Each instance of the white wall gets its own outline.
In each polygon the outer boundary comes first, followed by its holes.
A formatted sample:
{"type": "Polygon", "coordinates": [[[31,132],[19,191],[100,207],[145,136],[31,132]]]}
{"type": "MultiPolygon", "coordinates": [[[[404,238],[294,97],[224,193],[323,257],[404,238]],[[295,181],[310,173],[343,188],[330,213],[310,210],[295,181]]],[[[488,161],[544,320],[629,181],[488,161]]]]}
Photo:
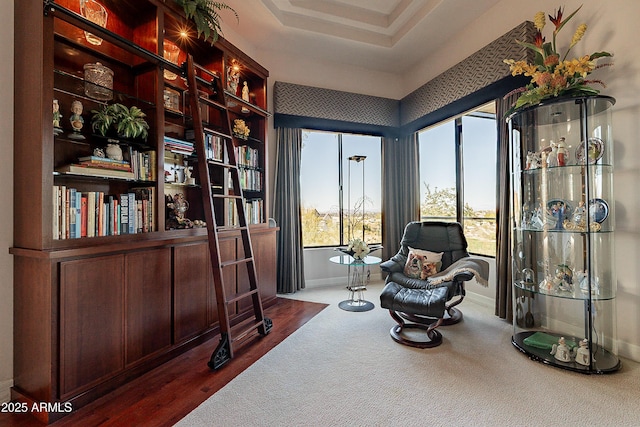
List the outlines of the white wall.
{"type": "MultiPolygon", "coordinates": [[[[615,66],[601,75],[609,87],[602,92],[618,99],[613,113],[615,145],[616,239],[618,286],[618,334],[620,355],[640,361],[640,286],[637,281],[640,275],[640,211],[640,145],[637,138],[640,133],[640,49],[637,39],[637,18],[640,14],[640,3],[636,0],[611,0],[607,2],[585,2],[581,0],[565,0],[567,14],[584,2],[584,6],[574,20],[587,22],[589,26],[586,36],[575,49],[575,53],[589,53],[599,50],[607,50],[614,53],[615,66]]],[[[492,10],[481,16],[460,35],[450,40],[439,50],[402,77],[326,62],[311,61],[299,56],[290,57],[263,50],[258,51],[231,30],[225,30],[225,37],[270,70],[270,84],[276,80],[384,97],[399,99],[524,21],[531,20],[539,9],[551,14],[559,4],[554,0],[502,0],[492,10]]],[[[0,64],[0,145],[6,161],[0,171],[0,178],[6,185],[5,200],[12,200],[12,159],[13,97],[13,2],[4,0],[0,4],[0,38],[3,42],[4,60],[0,64]]],[[[12,381],[12,344],[13,340],[12,311],[12,258],[7,252],[12,243],[12,212],[9,206],[0,212],[0,271],[3,279],[0,283],[0,394],[0,401],[8,399],[8,389],[12,381]]],[[[309,281],[320,280],[323,270],[315,268],[328,265],[329,254],[316,250],[316,254],[307,256],[309,281]]],[[[271,171],[274,171],[275,138],[271,129],[271,171]]],[[[485,289],[477,294],[484,299],[485,289]]],[[[476,286],[467,286],[471,293],[476,286]]]]}

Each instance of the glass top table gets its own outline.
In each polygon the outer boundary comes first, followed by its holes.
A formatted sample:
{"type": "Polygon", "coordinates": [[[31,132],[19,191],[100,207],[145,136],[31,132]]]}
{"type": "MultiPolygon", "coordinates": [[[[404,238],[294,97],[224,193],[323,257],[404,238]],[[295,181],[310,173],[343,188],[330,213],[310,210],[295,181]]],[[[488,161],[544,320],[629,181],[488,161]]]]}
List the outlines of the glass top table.
{"type": "Polygon", "coordinates": [[[381,258],[374,256],[367,256],[362,259],[356,259],[349,255],[337,255],[329,259],[332,263],[349,266],[349,276],[347,288],[349,292],[349,299],[339,303],[339,308],[348,311],[360,312],[372,310],[375,307],[373,303],[365,300],[363,292],[366,290],[366,286],[369,280],[369,274],[365,274],[365,266],[376,265],[381,262],[381,258]]]}

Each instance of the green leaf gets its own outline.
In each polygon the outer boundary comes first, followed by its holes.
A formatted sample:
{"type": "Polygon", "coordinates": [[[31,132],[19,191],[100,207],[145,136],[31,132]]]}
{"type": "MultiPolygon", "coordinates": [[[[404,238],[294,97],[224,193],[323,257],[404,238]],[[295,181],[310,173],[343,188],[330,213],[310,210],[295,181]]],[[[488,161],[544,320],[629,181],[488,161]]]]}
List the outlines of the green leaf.
{"type": "Polygon", "coordinates": [[[603,51],[604,52],[596,52],[590,55],[590,60],[592,60],[603,57],[612,57],[613,55],[607,52],[603,51]]]}

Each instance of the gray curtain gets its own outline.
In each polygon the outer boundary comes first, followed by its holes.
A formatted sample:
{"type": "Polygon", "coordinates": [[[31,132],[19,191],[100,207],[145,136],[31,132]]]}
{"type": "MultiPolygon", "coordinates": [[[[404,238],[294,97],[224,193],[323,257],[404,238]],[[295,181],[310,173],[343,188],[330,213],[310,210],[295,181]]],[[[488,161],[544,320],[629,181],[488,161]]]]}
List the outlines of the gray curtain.
{"type": "Polygon", "coordinates": [[[302,140],[302,129],[276,128],[276,166],[274,196],[274,216],[280,228],[277,241],[277,293],[293,293],[305,287],[300,200],[300,171],[302,140]]]}
{"type": "Polygon", "coordinates": [[[420,219],[419,147],[417,133],[400,138],[383,138],[382,145],[382,237],[383,246],[382,255],[383,260],[387,260],[398,252],[403,231],[407,223],[420,219]]]}
{"type": "Polygon", "coordinates": [[[511,322],[513,316],[512,295],[511,227],[511,213],[510,200],[511,196],[510,173],[510,148],[508,127],[505,114],[519,96],[515,94],[506,96],[496,101],[496,120],[498,128],[498,165],[497,180],[498,184],[497,195],[497,230],[496,241],[497,245],[496,258],[496,282],[495,315],[511,322]]]}

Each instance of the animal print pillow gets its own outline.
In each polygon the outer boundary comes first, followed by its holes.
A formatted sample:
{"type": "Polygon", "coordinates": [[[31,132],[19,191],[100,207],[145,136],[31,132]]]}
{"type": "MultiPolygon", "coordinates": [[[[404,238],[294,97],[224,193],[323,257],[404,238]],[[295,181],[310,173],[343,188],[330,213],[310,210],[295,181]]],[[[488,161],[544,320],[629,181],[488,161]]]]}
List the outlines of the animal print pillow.
{"type": "Polygon", "coordinates": [[[442,264],[441,260],[443,253],[437,253],[424,250],[416,249],[409,247],[409,252],[404,269],[405,276],[412,278],[424,280],[440,271],[442,264]]]}

